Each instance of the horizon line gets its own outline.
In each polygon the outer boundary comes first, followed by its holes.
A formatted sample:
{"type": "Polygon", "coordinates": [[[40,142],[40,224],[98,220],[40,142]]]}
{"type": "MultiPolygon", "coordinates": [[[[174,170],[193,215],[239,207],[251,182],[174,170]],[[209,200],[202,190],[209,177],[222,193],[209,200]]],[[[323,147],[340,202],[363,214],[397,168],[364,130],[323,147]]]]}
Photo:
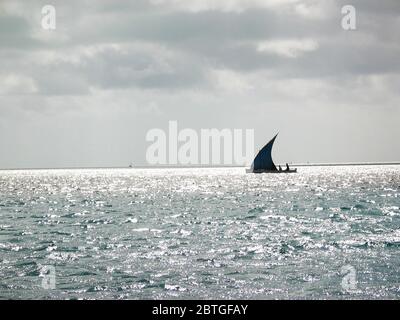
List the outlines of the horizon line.
{"type": "MultiPolygon", "coordinates": [[[[4,171],[13,170],[17,171],[20,170],[63,170],[86,169],[176,169],[183,168],[181,169],[194,168],[246,168],[250,166],[244,165],[228,165],[224,164],[218,165],[167,165],[143,165],[128,167],[130,166],[92,166],[80,167],[76,166],[66,167],[31,167],[9,168],[0,168],[0,171],[4,171]]],[[[346,162],[324,163],[287,163],[293,167],[302,167],[325,166],[357,166],[380,165],[400,165],[400,161],[389,161],[385,162],[346,162]]]]}

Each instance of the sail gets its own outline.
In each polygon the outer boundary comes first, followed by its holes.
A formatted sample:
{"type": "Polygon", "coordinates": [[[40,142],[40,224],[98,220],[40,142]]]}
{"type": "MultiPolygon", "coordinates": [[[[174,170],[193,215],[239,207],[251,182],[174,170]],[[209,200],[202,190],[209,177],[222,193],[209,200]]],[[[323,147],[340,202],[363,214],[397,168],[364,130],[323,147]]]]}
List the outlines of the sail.
{"type": "Polygon", "coordinates": [[[274,142],[278,134],[276,134],[259,152],[255,158],[253,162],[251,167],[252,171],[256,170],[260,170],[277,171],[277,169],[272,159],[271,153],[274,142]]]}

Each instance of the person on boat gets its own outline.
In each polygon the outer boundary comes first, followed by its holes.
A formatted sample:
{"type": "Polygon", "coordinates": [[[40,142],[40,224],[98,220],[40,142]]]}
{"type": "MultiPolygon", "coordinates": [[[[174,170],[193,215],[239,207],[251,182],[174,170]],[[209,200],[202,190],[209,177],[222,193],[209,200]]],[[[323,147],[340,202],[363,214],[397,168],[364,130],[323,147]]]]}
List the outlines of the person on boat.
{"type": "Polygon", "coordinates": [[[278,167],[278,171],[282,171],[282,169],[280,165],[278,167]]]}
{"type": "Polygon", "coordinates": [[[289,171],[290,169],[288,163],[286,163],[286,171],[289,171]]]}

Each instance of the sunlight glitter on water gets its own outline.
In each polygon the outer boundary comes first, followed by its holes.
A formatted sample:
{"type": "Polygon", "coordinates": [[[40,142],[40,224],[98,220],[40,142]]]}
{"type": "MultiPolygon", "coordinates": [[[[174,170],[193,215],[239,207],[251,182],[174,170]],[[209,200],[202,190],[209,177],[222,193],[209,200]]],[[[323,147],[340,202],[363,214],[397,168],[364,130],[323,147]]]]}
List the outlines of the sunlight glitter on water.
{"type": "Polygon", "coordinates": [[[346,167],[301,167],[298,174],[245,174],[244,168],[170,169],[109,169],[0,171],[0,298],[107,298],[126,299],[149,298],[350,298],[399,298],[400,286],[398,275],[400,240],[400,166],[350,166],[346,167]],[[357,292],[349,293],[343,290],[340,269],[345,265],[352,265],[357,273],[357,292]],[[56,288],[50,291],[41,287],[41,269],[49,264],[56,269],[56,288]]]}

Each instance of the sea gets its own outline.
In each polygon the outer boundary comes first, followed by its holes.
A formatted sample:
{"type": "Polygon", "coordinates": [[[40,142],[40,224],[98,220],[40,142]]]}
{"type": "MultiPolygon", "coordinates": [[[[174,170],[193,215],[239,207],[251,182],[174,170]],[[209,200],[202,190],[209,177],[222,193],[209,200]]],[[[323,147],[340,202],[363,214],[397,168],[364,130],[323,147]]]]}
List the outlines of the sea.
{"type": "Polygon", "coordinates": [[[0,170],[0,299],[400,299],[400,165],[373,165],[368,166],[328,166],[298,167],[298,174],[246,174],[244,168],[116,169],[0,170]]]}

